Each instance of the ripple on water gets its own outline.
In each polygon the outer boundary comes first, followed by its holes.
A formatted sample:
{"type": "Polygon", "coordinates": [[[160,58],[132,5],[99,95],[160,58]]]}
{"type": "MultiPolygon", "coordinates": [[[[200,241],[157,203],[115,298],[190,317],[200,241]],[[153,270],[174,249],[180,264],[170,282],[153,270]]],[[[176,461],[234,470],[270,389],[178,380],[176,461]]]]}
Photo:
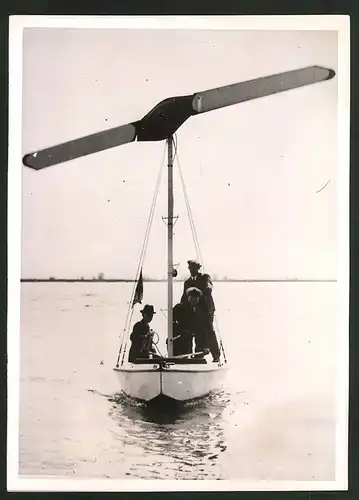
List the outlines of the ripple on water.
{"type": "MultiPolygon", "coordinates": [[[[95,285],[85,284],[44,285],[38,283],[22,286],[21,330],[20,445],[19,462],[21,474],[80,478],[239,479],[333,480],[335,471],[335,405],[331,403],[335,379],[332,368],[335,364],[335,309],[336,285],[265,284],[216,285],[216,299],[223,314],[223,329],[226,348],[233,361],[227,383],[228,393],[217,394],[201,404],[191,403],[176,411],[155,410],[113,394],[115,384],[113,371],[108,367],[114,360],[120,330],[119,317],[126,314],[126,300],[132,284],[95,285]],[[232,325],[237,323],[239,312],[242,328],[234,333],[232,325]],[[97,392],[101,387],[108,395],[97,392]],[[238,306],[238,293],[242,302],[238,306]],[[308,400],[306,393],[314,395],[308,400]]],[[[160,284],[147,283],[147,287],[153,289],[154,302],[160,303],[160,284]]]]}
{"type": "Polygon", "coordinates": [[[188,404],[176,406],[170,409],[163,407],[153,407],[131,401],[120,393],[108,399],[113,403],[110,414],[118,428],[115,439],[121,443],[126,452],[127,459],[130,463],[125,475],[138,478],[185,479],[222,479],[219,463],[220,455],[226,450],[221,423],[220,417],[228,401],[228,396],[224,393],[219,393],[199,402],[192,402],[188,404]]]}

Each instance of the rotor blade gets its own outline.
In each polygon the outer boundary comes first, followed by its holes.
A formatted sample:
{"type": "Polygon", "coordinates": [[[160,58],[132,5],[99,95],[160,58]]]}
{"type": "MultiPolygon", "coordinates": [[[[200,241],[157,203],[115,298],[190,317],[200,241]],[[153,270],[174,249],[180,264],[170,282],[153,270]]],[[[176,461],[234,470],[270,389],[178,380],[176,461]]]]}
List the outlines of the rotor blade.
{"type": "Polygon", "coordinates": [[[192,105],[195,113],[201,113],[228,106],[254,99],[289,90],[327,80],[332,78],[336,75],[333,70],[318,66],[309,67],[290,71],[259,78],[214,89],[201,92],[194,94],[192,105]]]}
{"type": "Polygon", "coordinates": [[[136,137],[136,130],[134,124],[127,124],[122,126],[113,128],[90,135],[67,142],[56,145],[24,156],[23,161],[24,165],[36,170],[42,169],[51,166],[101,151],[125,144],[134,141],[136,137]]]}

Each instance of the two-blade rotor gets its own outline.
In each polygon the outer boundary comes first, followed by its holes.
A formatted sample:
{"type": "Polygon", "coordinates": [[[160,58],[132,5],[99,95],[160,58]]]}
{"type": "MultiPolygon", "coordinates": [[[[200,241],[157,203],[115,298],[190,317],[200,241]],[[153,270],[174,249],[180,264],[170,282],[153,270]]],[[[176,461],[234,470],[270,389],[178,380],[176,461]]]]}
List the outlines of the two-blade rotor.
{"type": "Polygon", "coordinates": [[[290,90],[331,79],[335,76],[334,70],[318,66],[308,67],[272,75],[196,93],[192,95],[175,97],[166,99],[158,104],[146,115],[139,121],[113,128],[63,143],[25,155],[23,159],[24,165],[37,170],[136,141],[160,141],[168,138],[191,116],[290,90]]]}

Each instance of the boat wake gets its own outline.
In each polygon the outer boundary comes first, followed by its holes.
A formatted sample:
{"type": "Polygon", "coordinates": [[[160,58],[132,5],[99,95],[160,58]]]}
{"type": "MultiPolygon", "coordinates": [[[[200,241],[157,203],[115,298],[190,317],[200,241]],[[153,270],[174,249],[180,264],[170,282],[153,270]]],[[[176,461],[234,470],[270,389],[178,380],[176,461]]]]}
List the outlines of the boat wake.
{"type": "Polygon", "coordinates": [[[180,402],[164,398],[160,398],[154,402],[142,402],[129,397],[122,392],[111,394],[106,394],[94,389],[89,389],[87,391],[107,399],[112,405],[111,415],[114,412],[120,412],[130,418],[138,419],[139,418],[149,422],[161,424],[173,423],[186,417],[192,411],[204,411],[208,412],[208,416],[212,415],[210,409],[224,409],[231,400],[230,394],[223,390],[219,390],[208,395],[202,398],[190,401],[180,402]]]}

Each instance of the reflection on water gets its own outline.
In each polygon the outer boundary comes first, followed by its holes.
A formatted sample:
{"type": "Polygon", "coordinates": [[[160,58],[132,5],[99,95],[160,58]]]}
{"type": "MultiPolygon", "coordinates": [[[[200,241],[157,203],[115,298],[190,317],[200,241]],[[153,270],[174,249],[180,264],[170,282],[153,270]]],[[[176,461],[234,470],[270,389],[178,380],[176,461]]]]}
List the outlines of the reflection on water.
{"type": "MultiPolygon", "coordinates": [[[[167,408],[134,404],[118,394],[120,387],[113,371],[131,284],[31,284],[22,284],[21,323],[20,427],[19,474],[74,478],[123,479],[129,478],[192,479],[330,480],[334,478],[335,418],[333,398],[335,358],[335,314],[336,284],[216,284],[216,302],[220,317],[220,326],[229,364],[228,374],[224,384],[225,391],[194,404],[167,408]]],[[[154,304],[166,303],[166,289],[160,284],[146,283],[146,293],[154,304]]],[[[156,331],[165,332],[167,319],[159,314],[156,318],[156,331]]],[[[181,296],[181,285],[174,292],[181,296]]]]}
{"type": "Polygon", "coordinates": [[[109,413],[121,429],[123,445],[128,449],[135,446],[143,457],[140,462],[131,466],[127,474],[137,477],[160,477],[164,479],[221,479],[221,472],[218,462],[219,455],[227,449],[224,440],[224,432],[221,420],[222,413],[228,399],[224,393],[220,393],[190,404],[169,404],[165,402],[154,405],[132,403],[125,397],[119,394],[113,399],[114,405],[109,413]]]}

